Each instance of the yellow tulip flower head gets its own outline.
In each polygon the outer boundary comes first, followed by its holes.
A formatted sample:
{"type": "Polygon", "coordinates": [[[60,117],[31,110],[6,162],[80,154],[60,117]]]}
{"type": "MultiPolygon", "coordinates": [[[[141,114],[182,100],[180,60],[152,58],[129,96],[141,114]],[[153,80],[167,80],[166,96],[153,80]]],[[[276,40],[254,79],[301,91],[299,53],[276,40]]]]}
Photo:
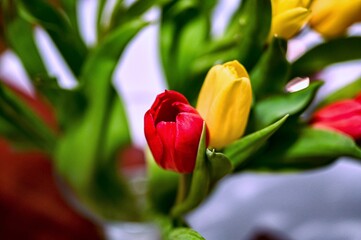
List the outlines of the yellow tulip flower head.
{"type": "Polygon", "coordinates": [[[219,149],[231,143],[243,135],[248,119],[248,117],[252,101],[252,93],[251,86],[248,74],[244,67],[237,61],[232,61],[221,65],[217,65],[211,68],[207,75],[200,92],[196,108],[201,116],[206,122],[210,136],[210,146],[219,149]]]}
{"type": "Polygon", "coordinates": [[[306,24],[309,19],[311,11],[308,8],[311,1],[309,0],[272,0],[272,23],[269,38],[270,39],[275,35],[283,38],[288,39],[292,37],[299,32],[302,27],[306,24]]]}
{"type": "Polygon", "coordinates": [[[327,38],[331,38],[336,37],[342,35],[346,32],[347,28],[353,24],[361,21],[361,0],[315,0],[311,7],[313,13],[310,22],[311,27],[322,35],[327,38]]]}

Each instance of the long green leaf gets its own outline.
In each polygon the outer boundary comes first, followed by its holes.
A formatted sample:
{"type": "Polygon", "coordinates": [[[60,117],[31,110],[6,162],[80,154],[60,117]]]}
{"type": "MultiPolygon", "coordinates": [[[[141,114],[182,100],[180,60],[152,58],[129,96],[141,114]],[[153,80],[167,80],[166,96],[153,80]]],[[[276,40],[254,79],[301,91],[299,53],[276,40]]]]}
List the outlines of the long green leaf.
{"type": "Polygon", "coordinates": [[[241,3],[246,5],[242,8],[243,10],[240,17],[239,22],[241,25],[241,30],[239,40],[238,55],[239,53],[238,60],[247,68],[245,69],[251,70],[258,60],[261,55],[266,43],[270,28],[272,15],[271,2],[270,0],[245,0],[241,3]]]}
{"type": "Polygon", "coordinates": [[[34,113],[23,100],[20,99],[15,93],[10,90],[2,83],[0,83],[0,116],[2,124],[0,128],[4,131],[0,134],[11,137],[9,138],[15,140],[17,139],[31,147],[35,147],[48,152],[52,153],[55,143],[55,135],[48,125],[34,113]],[[3,126],[8,126],[11,128],[7,129],[3,126]]]}
{"type": "Polygon", "coordinates": [[[317,105],[317,108],[320,108],[327,105],[337,101],[354,98],[357,94],[360,94],[361,90],[361,78],[359,78],[359,79],[337,90],[330,94],[317,105]]]}
{"type": "Polygon", "coordinates": [[[255,105],[253,115],[251,116],[255,126],[257,130],[266,126],[287,114],[294,115],[299,115],[307,108],[314,98],[319,88],[322,84],[322,82],[314,82],[307,88],[297,92],[291,93],[285,93],[281,95],[276,95],[265,99],[261,101],[255,105]]]}
{"type": "MultiPolygon", "coordinates": [[[[111,35],[92,53],[84,67],[81,79],[81,87],[85,97],[88,102],[88,106],[83,118],[72,124],[72,128],[68,130],[59,144],[58,153],[59,168],[71,178],[71,182],[80,187],[89,184],[95,166],[102,156],[99,152],[104,140],[104,128],[107,127],[108,115],[110,110],[112,94],[112,74],[126,45],[139,30],[145,25],[144,22],[135,21],[119,29],[111,35]],[[73,157],[78,160],[76,162],[72,161],[73,157]],[[88,146],[85,150],[84,143],[88,146]]],[[[125,121],[118,124],[125,124],[125,121]]]]}
{"type": "Polygon", "coordinates": [[[122,144],[126,143],[130,143],[128,125],[122,108],[121,100],[116,97],[112,84],[112,76],[121,55],[123,51],[129,42],[146,24],[144,21],[134,21],[126,24],[110,34],[104,40],[92,53],[87,60],[83,69],[80,79],[80,89],[84,94],[87,104],[87,108],[82,116],[67,129],[63,137],[59,142],[56,153],[57,167],[71,185],[88,200],[94,200],[94,196],[100,196],[94,205],[101,214],[113,218],[124,217],[123,215],[128,213],[128,217],[135,213],[135,207],[128,204],[135,204],[129,191],[119,177],[116,170],[115,159],[112,152],[122,144]],[[112,131],[113,130],[122,135],[116,137],[112,131]],[[104,180],[104,176],[109,176],[110,178],[104,180]],[[118,102],[114,106],[114,100],[118,102]]]}
{"type": "Polygon", "coordinates": [[[79,76],[84,61],[87,54],[87,50],[84,43],[78,34],[60,12],[44,0],[35,0],[31,2],[26,0],[20,0],[21,4],[19,6],[22,12],[27,14],[23,14],[27,19],[29,21],[34,24],[40,24],[48,33],[57,47],[70,68],[75,76],[79,76]]]}
{"type": "Polygon", "coordinates": [[[61,4],[60,4],[69,20],[70,24],[74,30],[77,35],[80,36],[79,26],[78,21],[78,1],[70,0],[60,0],[61,4]]]}
{"type": "Polygon", "coordinates": [[[5,27],[5,32],[7,41],[12,50],[18,55],[25,69],[34,83],[38,77],[47,75],[47,71],[38,50],[34,38],[34,34],[32,25],[19,17],[16,7],[12,2],[7,1],[3,9],[4,13],[5,27]]]}
{"type": "Polygon", "coordinates": [[[177,228],[173,230],[172,230],[168,238],[170,240],[205,240],[199,233],[192,229],[188,228],[177,228]]]}
{"type": "Polygon", "coordinates": [[[196,1],[172,1],[164,6],[162,10],[159,40],[162,63],[166,78],[169,88],[182,92],[190,102],[193,102],[197,96],[201,86],[204,76],[199,76],[194,74],[194,64],[197,59],[204,51],[204,47],[208,40],[210,33],[210,18],[211,6],[206,8],[196,1]],[[188,87],[192,84],[192,88],[188,87]]]}
{"type": "MultiPolygon", "coordinates": [[[[361,159],[361,150],[351,138],[343,134],[331,131],[317,129],[306,127],[301,130],[295,140],[278,138],[278,140],[274,139],[267,147],[267,148],[252,157],[249,162],[248,169],[265,170],[269,171],[272,170],[300,170],[311,169],[324,166],[331,163],[339,157],[351,157],[361,159]]],[[[283,137],[287,137],[285,134],[283,137]]]]}
{"type": "Polygon", "coordinates": [[[286,59],[287,43],[285,40],[276,38],[274,37],[272,42],[263,55],[252,71],[250,78],[254,95],[259,98],[278,93],[282,93],[287,80],[290,69],[290,65],[286,59]]]}
{"type": "Polygon", "coordinates": [[[253,153],[259,150],[266,142],[282,125],[287,119],[288,115],[287,115],[282,118],[276,122],[269,126],[263,129],[246,136],[235,142],[225,148],[224,153],[231,162],[234,169],[235,169],[245,161],[251,157],[253,153]]]}
{"type": "Polygon", "coordinates": [[[308,51],[294,62],[292,65],[292,77],[303,76],[308,76],[319,71],[332,64],[352,60],[361,59],[361,36],[356,36],[354,37],[349,37],[333,39],[318,45],[308,51]]]}

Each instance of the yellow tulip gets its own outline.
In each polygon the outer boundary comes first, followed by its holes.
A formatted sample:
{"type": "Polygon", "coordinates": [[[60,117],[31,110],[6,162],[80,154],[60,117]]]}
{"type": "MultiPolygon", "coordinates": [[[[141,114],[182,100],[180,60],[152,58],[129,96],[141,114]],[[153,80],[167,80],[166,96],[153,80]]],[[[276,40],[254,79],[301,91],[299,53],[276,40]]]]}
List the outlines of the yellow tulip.
{"type": "Polygon", "coordinates": [[[310,22],[311,27],[322,35],[327,38],[331,38],[336,37],[342,35],[346,32],[347,28],[353,24],[361,21],[361,0],[315,0],[311,7],[313,13],[310,22]]]}
{"type": "Polygon", "coordinates": [[[237,61],[232,61],[221,65],[217,65],[211,68],[207,75],[200,92],[196,108],[201,116],[206,122],[210,136],[210,146],[216,148],[221,148],[231,143],[243,135],[247,122],[252,100],[252,93],[251,86],[248,74],[244,67],[237,61]]]}
{"type": "Polygon", "coordinates": [[[272,0],[272,23],[269,38],[270,39],[275,35],[283,38],[288,39],[292,37],[298,33],[302,27],[306,24],[309,19],[311,11],[308,8],[311,1],[309,0],[272,0]]]}

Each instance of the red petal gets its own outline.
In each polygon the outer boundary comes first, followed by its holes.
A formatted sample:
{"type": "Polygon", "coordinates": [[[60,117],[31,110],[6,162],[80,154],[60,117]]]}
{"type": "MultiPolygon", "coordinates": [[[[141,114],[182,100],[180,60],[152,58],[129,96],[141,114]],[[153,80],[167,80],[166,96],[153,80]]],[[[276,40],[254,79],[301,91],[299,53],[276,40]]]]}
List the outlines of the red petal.
{"type": "Polygon", "coordinates": [[[191,106],[191,105],[179,102],[174,102],[172,106],[178,110],[178,112],[194,113],[195,114],[199,115],[199,114],[196,109],[191,106]]]}
{"type": "Polygon", "coordinates": [[[154,120],[152,115],[150,111],[147,111],[144,117],[144,129],[146,140],[156,162],[162,162],[163,154],[163,145],[161,140],[157,133],[157,131],[154,124],[154,120]]]}
{"type": "Polygon", "coordinates": [[[346,119],[351,117],[355,115],[361,115],[361,104],[354,100],[345,100],[337,102],[336,102],[323,108],[315,113],[313,117],[312,122],[314,122],[331,121],[346,119]]]}
{"type": "Polygon", "coordinates": [[[197,153],[200,139],[202,132],[204,120],[200,116],[196,114],[190,113],[180,113],[177,117],[176,125],[177,127],[177,133],[175,145],[176,152],[176,156],[175,160],[180,172],[185,173],[189,173],[194,170],[197,153]]]}
{"type": "Polygon", "coordinates": [[[174,103],[177,102],[186,104],[190,105],[189,104],[186,98],[181,94],[177,92],[173,91],[167,91],[167,90],[163,93],[158,95],[154,103],[151,108],[153,116],[154,116],[155,124],[159,123],[160,121],[175,122],[176,117],[179,112],[178,109],[173,106],[174,103]]]}
{"type": "Polygon", "coordinates": [[[158,135],[160,138],[162,142],[164,147],[163,150],[163,156],[162,160],[158,162],[159,165],[166,169],[173,170],[178,172],[178,169],[174,161],[175,151],[174,152],[175,145],[176,131],[176,127],[174,122],[159,122],[156,127],[158,135]]]}
{"type": "Polygon", "coordinates": [[[165,90],[164,92],[158,95],[157,96],[154,103],[152,104],[151,109],[156,109],[166,100],[171,99],[173,103],[174,102],[181,102],[189,104],[188,100],[181,94],[175,91],[169,90],[165,90]]]}
{"type": "Polygon", "coordinates": [[[361,139],[361,115],[357,115],[349,118],[342,119],[337,121],[330,121],[328,122],[326,121],[314,124],[313,126],[317,128],[319,128],[335,130],[342,133],[349,135],[351,137],[356,140],[361,139]]]}

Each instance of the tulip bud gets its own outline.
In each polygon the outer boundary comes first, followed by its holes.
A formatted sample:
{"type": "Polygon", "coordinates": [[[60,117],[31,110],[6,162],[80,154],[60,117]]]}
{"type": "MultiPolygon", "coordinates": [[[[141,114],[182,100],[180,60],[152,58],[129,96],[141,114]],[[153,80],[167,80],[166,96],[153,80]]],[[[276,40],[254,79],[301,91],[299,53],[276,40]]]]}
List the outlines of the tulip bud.
{"type": "Polygon", "coordinates": [[[344,100],[333,103],[315,112],[311,120],[311,123],[313,127],[331,130],[339,132],[348,135],[354,139],[357,140],[361,139],[361,94],[357,98],[344,100]]]}
{"type": "Polygon", "coordinates": [[[164,93],[158,95],[155,101],[149,110],[146,112],[144,120],[144,126],[145,136],[154,158],[158,165],[165,169],[171,170],[180,173],[190,173],[194,170],[199,143],[202,133],[204,121],[195,109],[192,107],[184,96],[178,92],[166,90],[164,93]]]}
{"type": "Polygon", "coordinates": [[[211,68],[207,75],[200,92],[196,108],[207,124],[210,136],[210,146],[216,148],[221,148],[229,144],[242,136],[244,132],[247,122],[252,100],[252,92],[248,74],[244,67],[237,61],[232,61],[221,65],[217,65],[211,68]]]}
{"type": "Polygon", "coordinates": [[[272,0],[272,24],[269,38],[275,35],[282,38],[288,39],[292,37],[297,34],[300,30],[307,22],[311,13],[308,7],[310,1],[304,0],[272,0]]]}
{"type": "Polygon", "coordinates": [[[310,21],[310,26],[315,30],[325,37],[330,38],[339,36],[345,33],[348,27],[357,22],[361,21],[361,0],[315,0],[311,7],[312,11],[312,17],[310,21]]]}

